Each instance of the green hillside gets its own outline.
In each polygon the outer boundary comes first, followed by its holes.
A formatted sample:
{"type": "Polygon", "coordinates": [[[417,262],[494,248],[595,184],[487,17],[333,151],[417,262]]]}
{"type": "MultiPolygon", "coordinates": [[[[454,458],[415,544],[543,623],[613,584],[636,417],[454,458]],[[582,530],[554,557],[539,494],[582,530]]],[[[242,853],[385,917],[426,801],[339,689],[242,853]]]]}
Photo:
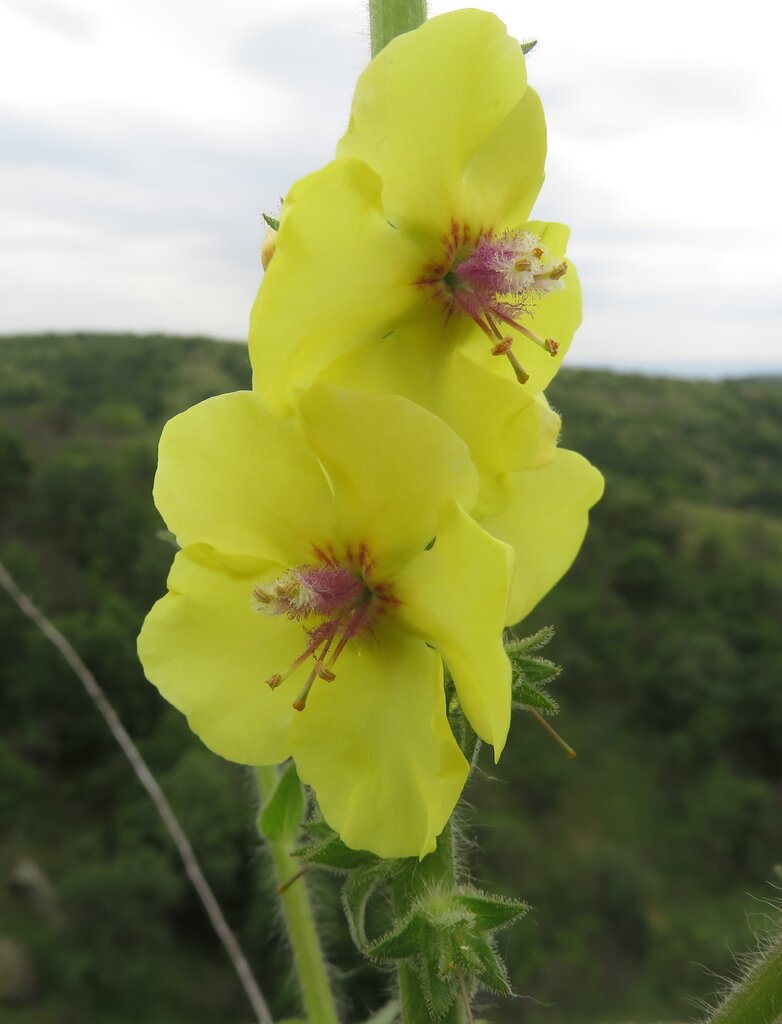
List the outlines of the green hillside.
{"type": "MultiPolygon", "coordinates": [[[[731,952],[750,947],[764,927],[776,864],[782,860],[782,379],[708,383],[564,370],[549,392],[564,421],[563,445],[583,452],[604,471],[608,486],[582,553],[567,579],[524,624],[525,633],[552,622],[558,631],[549,655],[566,668],[554,689],[563,709],[557,727],[580,753],[570,762],[530,718],[518,718],[499,767],[486,760],[470,791],[474,879],[529,900],[535,912],[503,937],[513,983],[524,999],[485,1005],[491,1021],[555,1024],[688,1019],[731,966],[731,952]]],[[[272,897],[265,891],[252,825],[252,789],[243,771],[208,754],[144,679],[135,657],[135,638],[146,610],[163,591],[172,554],[150,496],[157,436],[166,417],[211,394],[250,385],[246,348],[202,339],[76,335],[0,339],[0,558],[67,635],[102,683],[180,814],[207,872],[279,1015],[294,1013],[272,897]]],[[[151,807],[74,676],[0,592],[0,1024],[240,1024],[249,1017],[241,994],[151,807]],[[27,996],[14,1006],[2,987],[4,939],[25,953],[27,996]],[[33,893],[19,884],[20,861],[49,881],[33,893]]],[[[381,998],[376,975],[359,964],[344,933],[330,929],[327,937],[358,1021],[381,998]]],[[[336,901],[332,885],[323,879],[324,898],[336,901]]]]}

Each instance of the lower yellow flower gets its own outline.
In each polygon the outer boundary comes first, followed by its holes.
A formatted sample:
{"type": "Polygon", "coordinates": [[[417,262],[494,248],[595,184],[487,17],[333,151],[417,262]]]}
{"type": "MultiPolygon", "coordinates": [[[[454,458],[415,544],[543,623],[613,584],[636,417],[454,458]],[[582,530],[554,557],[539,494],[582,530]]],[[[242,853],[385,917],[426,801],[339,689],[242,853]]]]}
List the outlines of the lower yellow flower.
{"type": "Polygon", "coordinates": [[[149,678],[188,718],[192,729],[218,754],[244,764],[276,763],[292,755],[301,778],[314,787],[325,817],[348,845],[389,857],[423,855],[433,849],[463,787],[469,769],[448,725],[444,700],[443,660],[450,668],[464,711],[479,735],[501,753],[510,720],[510,667],[501,642],[511,578],[511,548],[482,530],[463,510],[475,503],[479,481],[465,446],[443,421],[403,398],[370,396],[319,384],[303,396],[297,416],[272,418],[255,393],[237,393],[208,400],[173,419],[163,431],[155,490],[156,504],[181,546],[169,578],[169,593],[150,611],[139,639],[139,654],[149,678]]]}
{"type": "Polygon", "coordinates": [[[536,447],[526,456],[523,468],[502,475],[498,483],[503,497],[494,510],[482,510],[478,516],[481,527],[510,546],[514,552],[514,563],[506,619],[506,625],[513,625],[525,617],[565,574],[577,556],[587,530],[589,511],[602,497],[605,482],[599,471],[580,454],[557,446],[561,420],[550,407],[544,395],[538,395],[533,402],[539,425],[531,436],[536,447]]]}

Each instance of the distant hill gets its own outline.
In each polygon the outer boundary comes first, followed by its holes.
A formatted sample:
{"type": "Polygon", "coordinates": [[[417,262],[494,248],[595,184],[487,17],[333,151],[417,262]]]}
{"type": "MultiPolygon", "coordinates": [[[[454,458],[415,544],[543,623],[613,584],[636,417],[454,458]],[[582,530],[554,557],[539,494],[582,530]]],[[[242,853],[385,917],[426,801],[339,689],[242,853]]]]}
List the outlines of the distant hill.
{"type": "MultiPolygon", "coordinates": [[[[549,655],[566,668],[554,689],[563,709],[556,726],[580,752],[569,762],[528,717],[515,720],[508,750],[471,788],[479,845],[473,874],[533,903],[533,916],[506,935],[506,951],[516,989],[533,999],[496,1005],[490,1019],[535,1024],[596,1024],[601,1020],[683,1020],[693,1013],[686,997],[707,996],[716,984],[700,964],[721,974],[731,970],[729,950],[748,947],[763,924],[760,903],[782,854],[782,473],[782,378],[686,381],[563,369],[549,392],[564,419],[563,445],[583,452],[604,471],[608,487],[574,570],[524,625],[530,631],[552,622],[558,631],[549,655]]],[[[146,610],[163,591],[171,554],[150,496],[157,438],[164,419],[211,394],[250,386],[246,347],[199,338],[49,335],[0,339],[0,557],[59,624],[94,670],[168,790],[267,988],[284,975],[268,899],[262,899],[245,775],[208,754],[145,681],[135,658],[135,637],[146,610]]],[[[246,1009],[156,819],[77,683],[11,605],[0,597],[0,876],[8,878],[21,857],[34,860],[51,882],[63,915],[60,925],[0,885],[0,933],[23,945],[38,981],[28,1010],[0,1005],[0,1024],[124,1024],[198,1020],[199,1024],[236,1024],[246,1009]]],[[[378,998],[373,974],[359,967],[343,934],[332,939],[337,962],[352,975],[356,1018],[378,998]]],[[[290,991],[283,987],[274,1012],[291,1015],[290,991]]]]}

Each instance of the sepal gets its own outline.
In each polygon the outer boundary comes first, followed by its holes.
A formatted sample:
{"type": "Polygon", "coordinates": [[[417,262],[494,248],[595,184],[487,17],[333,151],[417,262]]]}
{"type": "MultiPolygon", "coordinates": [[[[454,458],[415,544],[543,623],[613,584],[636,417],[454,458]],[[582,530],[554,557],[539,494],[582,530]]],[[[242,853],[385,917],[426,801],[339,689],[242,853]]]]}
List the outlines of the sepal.
{"type": "Polygon", "coordinates": [[[460,974],[470,983],[500,994],[512,994],[506,968],[493,943],[491,933],[510,925],[524,916],[528,908],[525,903],[491,895],[468,886],[460,886],[451,892],[432,891],[421,896],[412,907],[407,916],[388,933],[368,946],[364,951],[370,958],[381,961],[407,961],[417,974],[422,994],[431,1019],[438,1024],[446,1020],[459,996],[460,974]]]}
{"type": "Polygon", "coordinates": [[[525,902],[486,893],[479,890],[463,887],[454,895],[454,902],[472,914],[481,930],[491,932],[505,928],[515,923],[525,916],[530,907],[525,902]]]}
{"type": "Polygon", "coordinates": [[[544,714],[554,715],[559,712],[559,704],[543,689],[527,683],[523,676],[519,676],[514,681],[512,689],[513,704],[524,709],[534,708],[544,714]]]}
{"type": "Polygon", "coordinates": [[[514,637],[506,642],[506,650],[510,658],[517,654],[525,654],[535,650],[539,650],[546,646],[553,639],[554,633],[554,627],[548,626],[527,637],[521,638],[514,637]]]}
{"type": "Polygon", "coordinates": [[[536,633],[526,638],[514,639],[506,643],[506,651],[511,661],[514,672],[514,680],[512,686],[512,699],[515,706],[528,710],[533,709],[543,714],[550,715],[558,714],[559,705],[548,693],[545,686],[559,676],[562,669],[553,662],[534,653],[548,644],[554,635],[553,627],[545,627],[536,633]]]}
{"type": "Polygon", "coordinates": [[[523,676],[527,683],[538,684],[551,682],[560,675],[562,669],[550,660],[533,656],[517,655],[510,658],[516,671],[523,676]]]}
{"type": "Polygon", "coordinates": [[[315,820],[303,824],[304,842],[296,852],[297,857],[306,863],[338,872],[348,872],[372,864],[382,863],[380,858],[368,851],[362,850],[355,850],[345,845],[334,830],[321,820],[315,820]]]}
{"type": "Polygon", "coordinates": [[[502,995],[512,995],[512,990],[505,965],[487,935],[472,931],[457,937],[454,943],[454,960],[464,968],[465,972],[473,977],[481,987],[502,995]]]}
{"type": "Polygon", "coordinates": [[[367,955],[377,960],[393,961],[415,957],[421,950],[423,944],[428,939],[429,923],[424,913],[420,910],[416,910],[411,914],[394,930],[385,936],[369,945],[366,951],[367,955]]]}
{"type": "Polygon", "coordinates": [[[361,952],[366,952],[368,945],[365,923],[367,903],[378,884],[388,876],[390,869],[388,862],[379,860],[374,864],[368,864],[355,869],[349,873],[343,886],[341,896],[343,908],[354,944],[361,952]]]}
{"type": "Polygon", "coordinates": [[[427,950],[417,958],[415,965],[425,1003],[430,1015],[434,1021],[442,1022],[452,1016],[455,1022],[461,1019],[457,1004],[458,988],[458,979],[454,969],[456,965],[448,957],[444,950],[437,955],[435,950],[427,950]]]}

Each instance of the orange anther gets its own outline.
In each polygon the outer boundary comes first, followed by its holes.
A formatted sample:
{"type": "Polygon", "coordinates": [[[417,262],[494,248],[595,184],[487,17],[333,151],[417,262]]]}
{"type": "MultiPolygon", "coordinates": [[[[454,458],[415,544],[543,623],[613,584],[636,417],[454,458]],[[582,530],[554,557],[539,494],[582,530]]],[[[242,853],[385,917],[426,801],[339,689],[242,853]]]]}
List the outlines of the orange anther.
{"type": "Polygon", "coordinates": [[[512,347],[512,337],[506,336],[496,343],[491,350],[492,354],[496,356],[505,355],[509,353],[512,347]]]}
{"type": "Polygon", "coordinates": [[[548,276],[553,280],[557,280],[565,275],[569,266],[565,260],[561,263],[550,271],[548,276]]]}

